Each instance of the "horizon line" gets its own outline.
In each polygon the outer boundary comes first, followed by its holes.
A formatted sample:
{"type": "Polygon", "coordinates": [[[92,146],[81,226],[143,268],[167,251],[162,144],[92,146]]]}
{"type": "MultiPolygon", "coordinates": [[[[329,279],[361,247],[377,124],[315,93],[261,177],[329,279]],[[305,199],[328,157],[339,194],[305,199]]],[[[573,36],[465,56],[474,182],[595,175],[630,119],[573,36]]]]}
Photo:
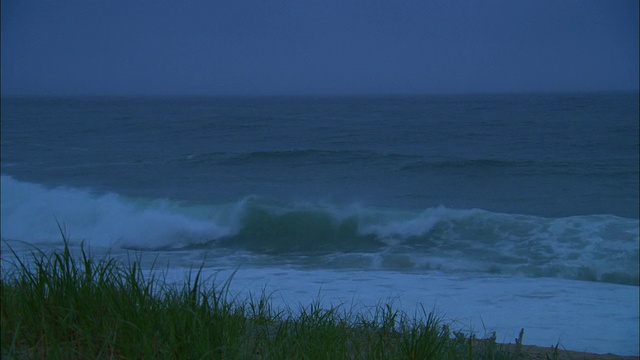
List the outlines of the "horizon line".
{"type": "Polygon", "coordinates": [[[18,93],[8,94],[0,93],[0,98],[117,98],[194,98],[198,97],[205,98],[286,98],[304,97],[306,98],[315,97],[321,98],[374,97],[417,97],[440,96],[480,96],[503,95],[541,95],[584,94],[621,93],[639,93],[640,89],[603,89],[601,90],[530,90],[508,91],[486,91],[482,92],[478,91],[460,92],[419,92],[397,93],[393,92],[385,93],[367,92],[339,93],[195,93],[191,94],[177,93],[18,93]]]}

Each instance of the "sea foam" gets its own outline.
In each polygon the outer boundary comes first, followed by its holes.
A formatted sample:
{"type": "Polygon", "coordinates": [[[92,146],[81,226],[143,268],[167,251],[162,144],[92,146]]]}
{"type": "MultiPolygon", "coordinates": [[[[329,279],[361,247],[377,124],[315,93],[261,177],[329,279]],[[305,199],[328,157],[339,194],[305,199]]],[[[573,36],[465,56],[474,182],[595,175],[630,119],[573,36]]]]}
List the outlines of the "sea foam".
{"type": "Polygon", "coordinates": [[[96,194],[87,189],[47,188],[41,185],[22,182],[2,175],[2,238],[37,244],[56,244],[60,242],[59,223],[72,241],[84,241],[94,247],[133,249],[156,251],[180,249],[199,253],[206,252],[213,258],[234,253],[252,254],[272,262],[321,268],[360,268],[365,270],[478,272],[498,274],[515,274],[533,277],[553,277],[638,285],[638,220],[606,215],[597,215],[550,218],[529,215],[496,213],[478,209],[455,209],[439,206],[420,211],[371,207],[362,205],[340,206],[310,202],[285,202],[253,196],[248,196],[231,203],[191,203],[162,199],[134,199],[111,193],[96,194]]]}

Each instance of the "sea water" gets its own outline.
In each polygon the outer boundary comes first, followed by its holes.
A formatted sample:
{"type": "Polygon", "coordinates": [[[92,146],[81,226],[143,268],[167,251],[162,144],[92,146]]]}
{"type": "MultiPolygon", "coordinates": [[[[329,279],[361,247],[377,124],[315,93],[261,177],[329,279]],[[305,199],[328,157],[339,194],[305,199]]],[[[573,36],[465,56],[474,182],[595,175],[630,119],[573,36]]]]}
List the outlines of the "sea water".
{"type": "Polygon", "coordinates": [[[483,335],[495,330],[499,341],[511,342],[525,328],[525,343],[601,353],[638,354],[638,93],[593,93],[589,94],[544,94],[354,97],[2,98],[2,211],[3,267],[10,258],[7,244],[20,255],[29,253],[32,245],[46,251],[61,246],[60,224],[76,249],[83,240],[95,255],[125,256],[134,253],[162,265],[170,281],[181,281],[189,271],[202,265],[204,273],[222,282],[232,276],[231,290],[239,294],[269,293],[275,306],[297,307],[320,299],[326,306],[345,304],[363,308],[388,301],[410,314],[421,308],[435,312],[461,329],[483,335]]]}

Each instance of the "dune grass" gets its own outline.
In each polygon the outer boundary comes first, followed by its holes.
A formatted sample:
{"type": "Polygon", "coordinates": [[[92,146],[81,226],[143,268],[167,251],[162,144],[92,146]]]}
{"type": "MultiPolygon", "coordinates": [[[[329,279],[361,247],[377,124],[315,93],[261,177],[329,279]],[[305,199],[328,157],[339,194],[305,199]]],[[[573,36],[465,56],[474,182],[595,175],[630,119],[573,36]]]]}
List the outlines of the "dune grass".
{"type": "Polygon", "coordinates": [[[229,294],[229,281],[216,285],[201,277],[202,269],[196,270],[179,285],[165,283],[163,278],[140,268],[140,258],[126,262],[108,258],[96,259],[81,247],[79,255],[73,255],[64,236],[64,249],[47,254],[35,249],[29,262],[22,262],[14,252],[11,269],[1,275],[1,332],[2,358],[109,359],[508,359],[523,358],[519,347],[509,350],[496,342],[495,333],[484,339],[453,331],[436,316],[423,310],[412,316],[394,309],[392,304],[384,304],[359,312],[341,306],[325,309],[319,301],[294,309],[285,310],[273,308],[266,294],[240,299],[229,294]]]}

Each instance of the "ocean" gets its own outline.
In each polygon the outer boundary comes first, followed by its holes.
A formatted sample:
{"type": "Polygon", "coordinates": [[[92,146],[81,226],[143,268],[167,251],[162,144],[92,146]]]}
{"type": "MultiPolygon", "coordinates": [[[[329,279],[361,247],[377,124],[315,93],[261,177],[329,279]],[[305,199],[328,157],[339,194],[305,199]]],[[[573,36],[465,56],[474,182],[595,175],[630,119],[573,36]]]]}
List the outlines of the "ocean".
{"type": "Polygon", "coordinates": [[[612,92],[608,93],[409,96],[189,97],[3,97],[1,105],[1,226],[3,268],[12,256],[8,246],[24,257],[35,246],[45,251],[61,247],[58,221],[76,250],[82,242],[97,256],[138,254],[177,282],[202,264],[204,273],[222,281],[233,275],[231,290],[239,294],[270,292],[275,305],[293,307],[319,299],[327,306],[349,303],[366,308],[386,301],[411,314],[420,306],[432,310],[461,329],[482,335],[495,330],[499,341],[512,342],[522,327],[525,331],[524,343],[593,352],[638,355],[639,351],[639,164],[639,93],[612,92]]]}

